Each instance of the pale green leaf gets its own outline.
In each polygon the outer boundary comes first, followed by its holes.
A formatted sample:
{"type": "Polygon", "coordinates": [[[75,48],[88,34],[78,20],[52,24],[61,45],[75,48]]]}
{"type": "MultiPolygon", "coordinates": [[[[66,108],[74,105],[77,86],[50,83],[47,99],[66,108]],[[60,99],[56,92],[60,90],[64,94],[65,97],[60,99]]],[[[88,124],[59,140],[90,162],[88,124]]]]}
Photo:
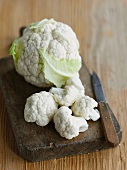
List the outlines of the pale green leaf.
{"type": "Polygon", "coordinates": [[[52,56],[48,54],[42,49],[41,48],[41,53],[44,65],[44,70],[45,78],[54,84],[58,87],[60,87],[65,84],[66,81],[71,77],[77,76],[76,75],[79,70],[80,70],[81,66],[81,61],[77,59],[58,59],[54,56],[52,56]]]}

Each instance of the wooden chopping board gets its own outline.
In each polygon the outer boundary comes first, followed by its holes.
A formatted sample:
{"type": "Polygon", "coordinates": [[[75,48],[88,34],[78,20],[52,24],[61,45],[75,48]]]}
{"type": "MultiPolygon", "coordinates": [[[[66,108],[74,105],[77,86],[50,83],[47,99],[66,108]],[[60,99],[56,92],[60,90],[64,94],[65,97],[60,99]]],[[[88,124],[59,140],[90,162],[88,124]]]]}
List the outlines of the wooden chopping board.
{"type": "MultiPolygon", "coordinates": [[[[32,162],[51,159],[63,157],[67,156],[80,154],[87,153],[104,149],[110,148],[105,141],[104,134],[102,130],[102,126],[100,118],[97,122],[89,121],[88,120],[89,128],[87,131],[82,133],[77,137],[71,140],[67,140],[61,137],[55,130],[53,122],[46,126],[47,127],[42,127],[38,126],[34,123],[29,123],[25,122],[24,117],[24,106],[26,102],[27,97],[28,97],[34,93],[39,92],[43,90],[47,90],[49,89],[39,88],[35,87],[25,81],[24,78],[19,75],[15,71],[12,59],[12,57],[8,57],[0,60],[0,83],[8,112],[13,130],[18,148],[18,152],[21,157],[28,160],[32,162]]],[[[91,77],[87,68],[84,63],[80,72],[80,76],[81,80],[84,85],[86,90],[86,94],[94,98],[91,82],[91,77]]],[[[120,142],[121,141],[122,133],[119,125],[115,117],[112,112],[112,117],[117,134],[120,142]]]]}

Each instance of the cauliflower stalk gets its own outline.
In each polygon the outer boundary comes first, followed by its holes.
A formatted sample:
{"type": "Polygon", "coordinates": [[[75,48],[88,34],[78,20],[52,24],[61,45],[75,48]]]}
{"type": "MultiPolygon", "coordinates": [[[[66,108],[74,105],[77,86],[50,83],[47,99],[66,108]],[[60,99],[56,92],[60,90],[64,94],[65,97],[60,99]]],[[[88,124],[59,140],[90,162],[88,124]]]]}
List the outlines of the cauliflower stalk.
{"type": "Polygon", "coordinates": [[[70,106],[77,100],[83,96],[84,96],[84,86],[82,84],[80,79],[75,77],[68,79],[64,88],[56,88],[52,87],[50,90],[51,93],[53,94],[56,101],[57,103],[58,101],[59,105],[64,106],[70,106]]]}
{"type": "Polygon", "coordinates": [[[72,110],[65,106],[63,106],[59,108],[54,117],[55,128],[57,131],[61,136],[66,138],[67,139],[73,139],[71,138],[75,137],[79,135],[79,132],[83,132],[87,130],[88,129],[88,125],[85,119],[84,118],[72,116],[72,110]]]}
{"type": "Polygon", "coordinates": [[[60,87],[65,84],[66,81],[71,77],[75,77],[81,67],[81,58],[79,54],[79,43],[74,32],[73,31],[69,26],[60,22],[57,22],[53,19],[45,19],[41,21],[36,23],[32,24],[25,29],[22,37],[16,39],[13,43],[10,49],[10,53],[13,57],[15,66],[18,73],[24,77],[26,81],[34,85],[39,87],[46,86],[51,86],[51,84],[53,84],[58,87],[60,87]]]}
{"type": "Polygon", "coordinates": [[[43,91],[43,92],[33,94],[33,95],[28,98],[25,106],[24,113],[24,117],[27,122],[36,122],[37,125],[41,126],[45,126],[52,120],[54,115],[56,112],[58,108],[58,104],[55,101],[52,94],[48,92],[43,91]]]}
{"type": "Polygon", "coordinates": [[[99,111],[97,109],[93,109],[98,106],[98,103],[93,99],[88,96],[84,96],[82,97],[73,104],[71,108],[75,116],[80,116],[86,119],[87,120],[92,119],[94,121],[98,120],[100,117],[99,111]]]}

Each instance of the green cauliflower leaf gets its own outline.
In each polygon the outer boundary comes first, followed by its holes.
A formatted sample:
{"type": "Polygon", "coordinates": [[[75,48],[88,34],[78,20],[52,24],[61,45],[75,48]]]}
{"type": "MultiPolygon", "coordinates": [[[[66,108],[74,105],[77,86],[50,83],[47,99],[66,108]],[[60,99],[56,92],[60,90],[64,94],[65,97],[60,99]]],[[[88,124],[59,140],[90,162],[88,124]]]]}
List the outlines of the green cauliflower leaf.
{"type": "Polygon", "coordinates": [[[58,59],[53,56],[50,55],[42,49],[40,50],[44,65],[44,71],[43,69],[45,76],[45,78],[51,82],[55,85],[57,86],[55,87],[60,87],[66,83],[66,82],[69,78],[77,76],[76,74],[77,74],[81,67],[81,61],[77,59],[58,59]]]}

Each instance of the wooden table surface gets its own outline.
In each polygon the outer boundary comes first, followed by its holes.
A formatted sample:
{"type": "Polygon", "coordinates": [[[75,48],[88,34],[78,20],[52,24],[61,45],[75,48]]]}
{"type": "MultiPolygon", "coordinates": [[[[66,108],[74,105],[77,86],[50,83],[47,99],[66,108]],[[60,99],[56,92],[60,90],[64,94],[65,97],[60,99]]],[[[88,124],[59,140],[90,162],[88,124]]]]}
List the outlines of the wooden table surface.
{"type": "Polygon", "coordinates": [[[90,70],[95,70],[101,79],[107,99],[113,111],[121,126],[123,132],[123,136],[121,144],[115,148],[88,154],[69,157],[34,163],[31,163],[24,160],[17,155],[17,150],[14,137],[1,91],[0,89],[0,170],[73,170],[127,170],[127,18],[127,1],[123,0],[96,0],[92,1],[86,0],[0,0],[0,58],[8,56],[8,50],[11,43],[18,35],[18,31],[21,26],[25,26],[32,22],[40,20],[44,18],[52,18],[70,25],[76,33],[80,43],[80,52],[90,70]]]}

